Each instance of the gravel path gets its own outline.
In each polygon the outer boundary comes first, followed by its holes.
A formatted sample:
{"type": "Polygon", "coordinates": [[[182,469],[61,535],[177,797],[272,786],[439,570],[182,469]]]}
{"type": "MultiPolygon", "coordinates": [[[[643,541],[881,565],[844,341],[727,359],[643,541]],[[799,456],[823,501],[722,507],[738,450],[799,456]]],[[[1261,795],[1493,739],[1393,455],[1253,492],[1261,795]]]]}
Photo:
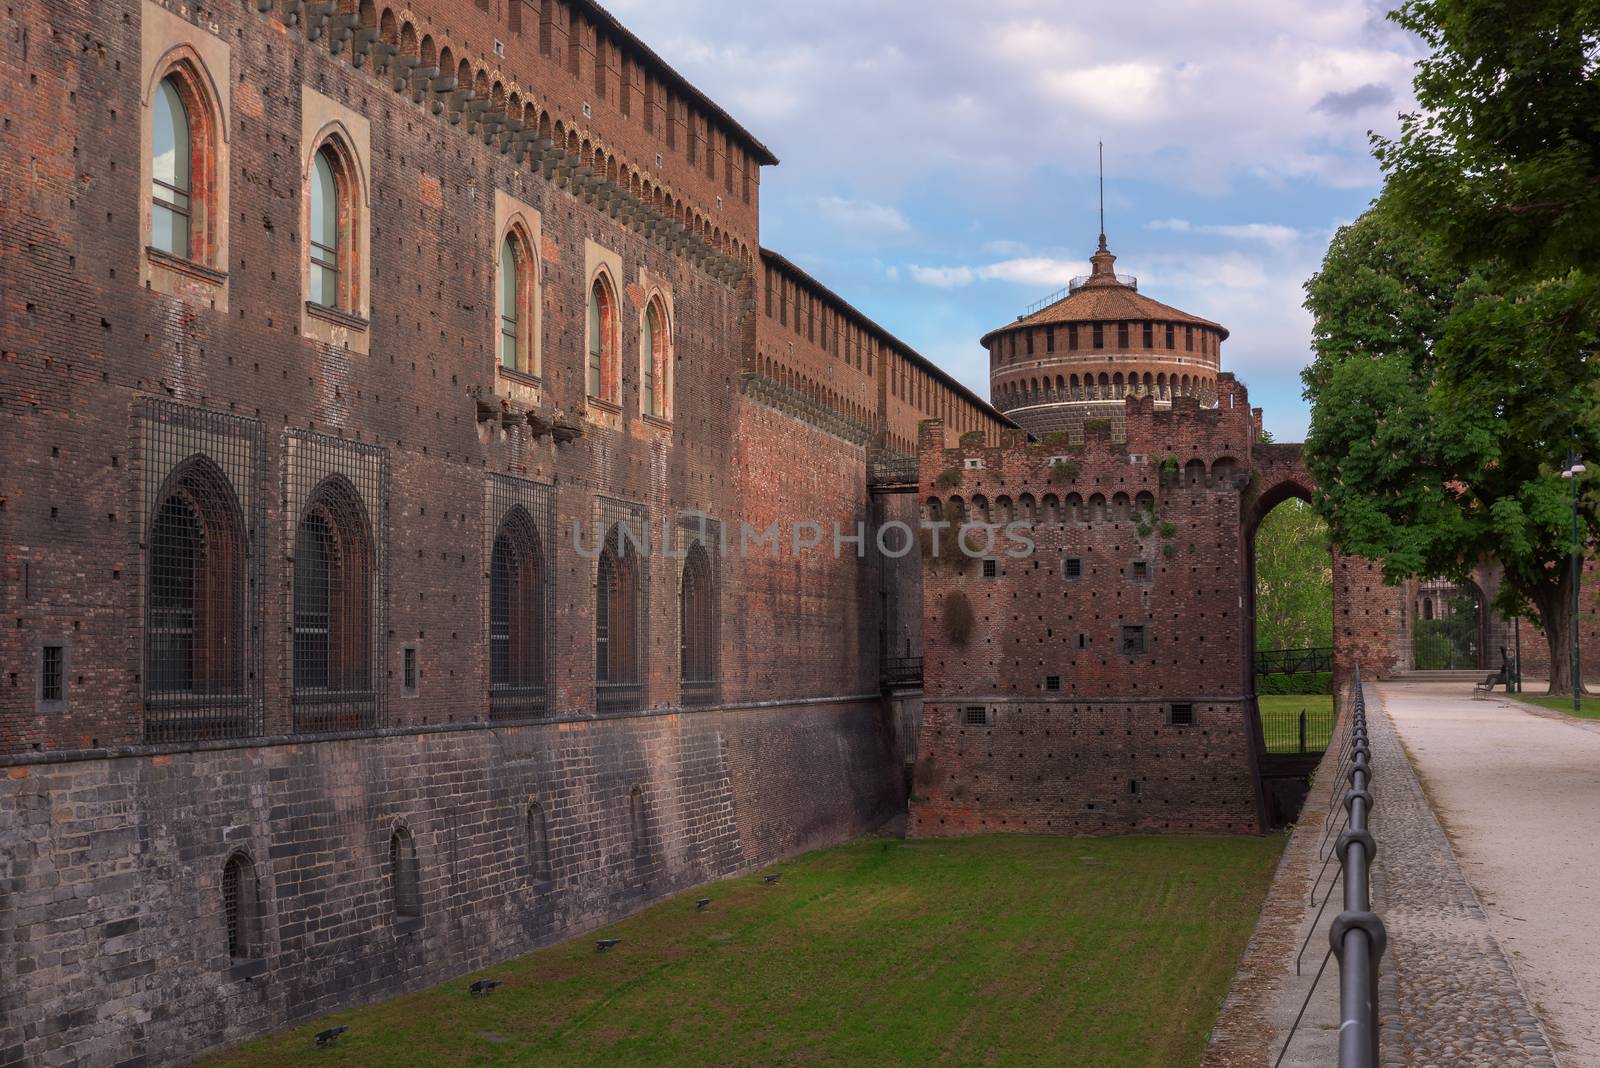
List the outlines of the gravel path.
{"type": "MultiPolygon", "coordinates": [[[[1450,839],[1434,841],[1404,820],[1379,837],[1388,907],[1384,914],[1397,948],[1399,994],[1408,1042],[1462,1026],[1462,1064],[1539,1064],[1541,1036],[1526,1001],[1536,1005],[1567,1068],[1600,1068],[1600,1018],[1594,1007],[1600,992],[1600,723],[1573,721],[1498,698],[1474,699],[1456,684],[1385,683],[1377,687],[1389,718],[1374,717],[1374,747],[1395,728],[1450,839]],[[1453,844],[1455,858],[1430,880],[1418,866],[1430,853],[1447,857],[1453,844]],[[1496,1005],[1495,987],[1502,997],[1522,1007],[1496,1005]],[[1510,1057],[1519,1043],[1529,1060],[1510,1057]],[[1397,832],[1407,835],[1407,845],[1393,839],[1397,832]]],[[[1397,798],[1386,789],[1377,808],[1382,815],[1397,798]]]]}

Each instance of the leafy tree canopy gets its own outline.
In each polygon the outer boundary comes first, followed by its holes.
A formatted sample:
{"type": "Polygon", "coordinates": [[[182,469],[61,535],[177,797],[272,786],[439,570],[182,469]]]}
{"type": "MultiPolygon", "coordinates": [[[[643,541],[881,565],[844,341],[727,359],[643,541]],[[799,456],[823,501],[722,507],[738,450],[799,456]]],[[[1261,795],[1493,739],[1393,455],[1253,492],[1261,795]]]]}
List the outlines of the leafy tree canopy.
{"type": "MultiPolygon", "coordinates": [[[[1387,185],[1370,211],[1335,235],[1320,272],[1307,283],[1307,306],[1314,316],[1315,360],[1304,376],[1313,411],[1306,456],[1336,543],[1346,552],[1378,559],[1391,582],[1416,574],[1459,578],[1491,556],[1506,569],[1497,608],[1538,615],[1552,644],[1553,690],[1570,687],[1565,610],[1571,514],[1570,485],[1558,476],[1571,449],[1600,469],[1600,92],[1600,0],[1409,0],[1392,17],[1431,47],[1415,78],[1421,112],[1403,116],[1399,138],[1374,140],[1387,185]]],[[[1582,544],[1592,552],[1600,530],[1596,496],[1587,491],[1580,503],[1582,544]]]]}

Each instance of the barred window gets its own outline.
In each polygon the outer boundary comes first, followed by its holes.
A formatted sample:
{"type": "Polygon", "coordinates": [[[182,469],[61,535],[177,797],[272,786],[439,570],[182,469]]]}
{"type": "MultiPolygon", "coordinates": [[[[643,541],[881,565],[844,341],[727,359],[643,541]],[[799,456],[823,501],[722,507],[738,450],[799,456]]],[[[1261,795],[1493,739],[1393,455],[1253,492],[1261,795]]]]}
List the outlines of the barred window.
{"type": "Polygon", "coordinates": [[[490,672],[492,709],[504,713],[516,708],[533,711],[544,708],[546,684],[545,643],[545,557],[538,530],[527,510],[519,505],[512,508],[500,525],[492,547],[490,585],[490,672]]]}
{"type": "Polygon", "coordinates": [[[156,739],[247,734],[244,615],[246,539],[243,514],[228,479],[211,459],[194,455],[174,470],[159,493],[147,543],[146,650],[147,706],[169,706],[182,722],[152,722],[156,739]]]}
{"type": "Polygon", "coordinates": [[[420,875],[414,840],[406,828],[398,828],[392,833],[389,846],[390,868],[394,915],[397,920],[418,920],[422,915],[421,903],[420,875]]]}
{"type": "Polygon", "coordinates": [[[373,674],[373,540],[365,509],[353,487],[340,475],[326,477],[312,493],[296,528],[293,569],[293,675],[296,727],[302,730],[335,730],[369,726],[376,707],[373,674]]]}
{"type": "Polygon", "coordinates": [[[236,852],[226,860],[222,876],[222,891],[228,955],[235,962],[262,957],[261,921],[258,885],[253,865],[245,854],[236,852]]]}
{"type": "Polygon", "coordinates": [[[714,699],[716,683],[717,628],[712,571],[708,552],[703,544],[696,543],[689,550],[683,565],[680,608],[680,666],[684,704],[706,703],[714,699]]]}
{"type": "Polygon", "coordinates": [[[1122,626],[1121,631],[1121,654],[1126,655],[1140,655],[1144,653],[1146,648],[1145,628],[1141,626],[1122,626]]]}
{"type": "Polygon", "coordinates": [[[637,684],[639,677],[639,662],[635,629],[638,610],[638,562],[633,554],[626,552],[615,537],[609,537],[597,564],[596,599],[596,680],[600,685],[637,684]]]}

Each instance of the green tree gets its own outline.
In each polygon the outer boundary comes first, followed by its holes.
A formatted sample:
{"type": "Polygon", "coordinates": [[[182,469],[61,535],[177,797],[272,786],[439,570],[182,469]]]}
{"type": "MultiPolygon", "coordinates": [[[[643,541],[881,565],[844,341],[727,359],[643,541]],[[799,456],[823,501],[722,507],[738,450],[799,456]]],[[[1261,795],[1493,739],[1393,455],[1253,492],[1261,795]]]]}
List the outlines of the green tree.
{"type": "Polygon", "coordinates": [[[1260,522],[1255,535],[1255,588],[1256,648],[1265,649],[1328,647],[1333,644],[1332,563],[1328,526],[1308,503],[1291,499],[1277,506],[1260,522]]]}
{"type": "MultiPolygon", "coordinates": [[[[1484,558],[1498,559],[1506,575],[1495,605],[1503,612],[1537,617],[1551,646],[1551,693],[1572,692],[1569,622],[1570,486],[1558,476],[1569,449],[1600,463],[1600,82],[1600,0],[1409,0],[1392,17],[1431,48],[1414,81],[1421,111],[1403,117],[1399,138],[1374,140],[1387,185],[1371,210],[1335,236],[1320,272],[1306,284],[1317,356],[1304,376],[1313,411],[1306,460],[1319,484],[1318,503],[1341,550],[1380,560],[1387,580],[1430,574],[1461,579],[1484,558]]],[[[1596,495],[1590,490],[1580,500],[1580,545],[1589,553],[1600,540],[1596,495]]]]}

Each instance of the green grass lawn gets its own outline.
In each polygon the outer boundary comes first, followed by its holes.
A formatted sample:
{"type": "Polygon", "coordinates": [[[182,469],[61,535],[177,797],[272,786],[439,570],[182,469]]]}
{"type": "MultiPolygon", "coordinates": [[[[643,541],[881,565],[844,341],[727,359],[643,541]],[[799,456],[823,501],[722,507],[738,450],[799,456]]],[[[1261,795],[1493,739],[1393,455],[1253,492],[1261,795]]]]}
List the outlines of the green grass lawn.
{"type": "MultiPolygon", "coordinates": [[[[1571,695],[1563,696],[1534,695],[1523,693],[1512,695],[1513,699],[1555,710],[1573,716],[1571,695]]],[[[1577,715],[1586,719],[1600,719],[1600,697],[1587,695],[1581,697],[1581,708],[1577,715]]]]}
{"type": "Polygon", "coordinates": [[[1267,752],[1297,752],[1299,747],[1298,714],[1301,710],[1307,711],[1307,750],[1312,751],[1325,749],[1330,739],[1334,717],[1333,695],[1258,695],[1257,699],[1267,752]]]}
{"type": "Polygon", "coordinates": [[[1010,835],[927,841],[864,840],[784,862],[781,882],[769,887],[756,875],[732,879],[673,898],[603,930],[413,995],[330,1016],[246,1045],[208,1063],[252,1066],[319,1065],[828,1065],[966,1063],[1171,1068],[1196,1063],[1260,908],[1283,837],[1129,837],[1083,839],[1010,835]],[[341,1022],[351,1028],[332,1049],[314,1050],[314,1032],[341,1022]],[[494,994],[473,999],[466,989],[480,975],[505,982],[494,994]],[[594,951],[601,936],[623,940],[607,954],[594,951]],[[704,895],[715,899],[707,913],[695,913],[693,900],[704,895]]]}

